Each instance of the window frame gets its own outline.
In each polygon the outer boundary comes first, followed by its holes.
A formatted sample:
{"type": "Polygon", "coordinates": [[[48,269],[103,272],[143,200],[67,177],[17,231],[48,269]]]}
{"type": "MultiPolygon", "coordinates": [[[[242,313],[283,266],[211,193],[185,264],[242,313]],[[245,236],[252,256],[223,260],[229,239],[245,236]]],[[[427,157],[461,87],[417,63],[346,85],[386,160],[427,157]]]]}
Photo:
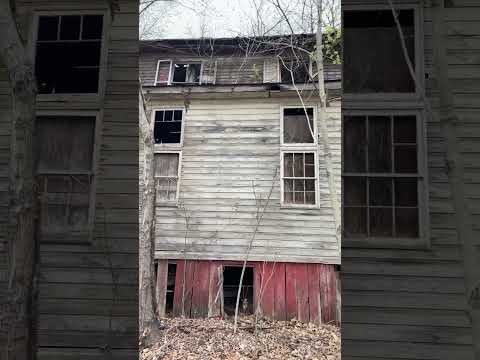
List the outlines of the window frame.
{"type": "Polygon", "coordinates": [[[158,59],[157,62],[156,71],[155,75],[154,86],[158,86],[160,84],[171,85],[170,81],[171,79],[171,72],[173,64],[173,61],[170,59],[158,59]],[[167,81],[158,81],[158,74],[161,61],[162,62],[170,63],[169,64],[169,72],[167,81]]]}
{"type": "MultiPolygon", "coordinates": [[[[394,237],[345,237],[342,224],[342,247],[363,248],[408,249],[415,249],[426,250],[430,249],[429,198],[429,187],[427,149],[425,114],[424,110],[413,108],[384,108],[380,109],[376,108],[371,110],[365,109],[348,109],[342,110],[342,121],[341,134],[343,139],[344,135],[343,116],[393,116],[412,115],[416,116],[417,146],[417,177],[418,211],[418,216],[419,236],[416,238],[394,237]]],[[[342,182],[342,197],[341,201],[342,219],[344,210],[344,176],[369,177],[381,177],[402,178],[394,173],[346,173],[344,170],[344,152],[342,149],[342,160],[341,164],[342,182]]]]}
{"type": "Polygon", "coordinates": [[[318,152],[314,149],[303,149],[297,148],[295,149],[282,149],[280,153],[280,189],[281,193],[280,202],[281,208],[313,209],[317,209],[320,207],[319,180],[319,173],[318,152]],[[312,153],[314,155],[315,185],[315,204],[304,204],[286,203],[284,197],[284,155],[289,153],[298,154],[312,153]]]}
{"type": "Polygon", "coordinates": [[[154,141],[154,152],[160,152],[166,149],[177,150],[183,148],[184,138],[185,125],[186,113],[186,108],[183,106],[167,106],[163,107],[156,107],[152,108],[151,115],[151,121],[155,127],[155,116],[157,111],[169,111],[182,110],[182,119],[180,139],[180,143],[168,143],[156,144],[154,141]]]}
{"type": "MultiPolygon", "coordinates": [[[[423,8],[418,0],[413,0],[406,3],[398,3],[394,5],[396,10],[406,10],[411,9],[414,11],[415,49],[415,92],[409,93],[400,93],[396,92],[388,93],[383,92],[379,93],[343,93],[343,101],[371,101],[372,99],[379,100],[401,100],[420,101],[422,97],[421,89],[425,89],[424,48],[424,13],[423,8]]],[[[345,32],[343,19],[345,11],[363,11],[386,10],[391,10],[390,6],[386,3],[382,4],[356,4],[348,3],[342,5],[341,18],[342,16],[342,34],[345,32]]],[[[342,72],[344,71],[343,64],[342,65],[342,72]]]]}
{"type": "Polygon", "coordinates": [[[316,148],[318,145],[318,135],[317,112],[317,105],[307,105],[306,103],[304,107],[301,103],[299,106],[281,106],[280,111],[280,146],[287,148],[299,148],[297,147],[306,148],[316,148]],[[313,112],[313,126],[314,134],[312,143],[284,143],[284,110],[289,109],[297,109],[299,108],[312,108],[313,112]]]}
{"type": "Polygon", "coordinates": [[[179,207],[181,175],[182,165],[182,157],[183,149],[163,149],[161,150],[154,150],[154,162],[156,165],[155,156],[158,154],[178,154],[178,160],[177,181],[176,196],[174,201],[159,202],[156,196],[157,188],[157,178],[165,178],[165,176],[156,176],[154,168],[155,188],[155,207],[179,207]]]}
{"type": "MultiPolygon", "coordinates": [[[[289,84],[293,84],[290,82],[288,83],[282,82],[281,72],[282,70],[283,64],[280,59],[279,57],[276,58],[277,64],[277,70],[278,74],[277,75],[278,83],[289,84]]],[[[312,71],[313,71],[313,64],[312,59],[309,59],[308,62],[308,75],[311,81],[313,82],[315,81],[315,77],[312,75],[314,75],[312,71]]],[[[296,86],[299,83],[295,83],[296,86]]],[[[302,83],[300,84],[304,84],[306,83],[302,83]]]]}
{"type": "Polygon", "coordinates": [[[42,16],[57,16],[80,15],[103,15],[103,23],[101,43],[99,68],[98,81],[98,89],[96,93],[64,93],[42,94],[37,94],[37,101],[42,102],[75,100],[84,101],[98,100],[104,96],[106,87],[107,66],[108,44],[107,40],[110,31],[111,21],[110,12],[105,9],[94,9],[90,10],[34,10],[33,15],[32,26],[29,33],[29,44],[31,44],[29,52],[32,56],[32,66],[35,70],[36,62],[36,55],[38,31],[39,19],[42,16]]]}
{"type": "MultiPolygon", "coordinates": [[[[99,158],[101,146],[101,132],[102,128],[101,115],[99,111],[79,110],[37,110],[36,114],[36,118],[44,116],[52,116],[93,117],[95,122],[94,129],[92,156],[92,165],[90,173],[81,172],[81,174],[87,174],[90,176],[90,187],[88,213],[88,221],[86,233],[77,235],[68,234],[67,236],[61,235],[61,239],[57,239],[57,235],[46,232],[47,238],[42,242],[69,244],[81,244],[85,243],[90,244],[93,240],[95,220],[97,187],[99,164],[99,158]]],[[[73,171],[65,170],[60,173],[55,170],[40,173],[42,174],[61,175],[71,175],[80,174],[78,171],[73,171]]],[[[35,169],[35,176],[39,175],[35,169]]]]}

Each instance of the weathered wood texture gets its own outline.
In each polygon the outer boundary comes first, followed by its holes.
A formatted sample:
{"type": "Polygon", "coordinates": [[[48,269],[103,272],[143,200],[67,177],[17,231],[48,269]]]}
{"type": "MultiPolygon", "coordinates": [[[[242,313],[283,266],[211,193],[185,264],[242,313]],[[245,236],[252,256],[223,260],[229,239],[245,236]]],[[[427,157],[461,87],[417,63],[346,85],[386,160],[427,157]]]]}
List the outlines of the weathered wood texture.
{"type": "MultiPolygon", "coordinates": [[[[106,45],[108,54],[106,71],[105,96],[67,97],[37,101],[37,111],[63,110],[68,111],[83,110],[99,112],[101,126],[99,142],[99,155],[96,182],[94,235],[92,242],[83,244],[61,243],[41,243],[40,248],[40,266],[38,312],[38,359],[71,359],[76,358],[103,359],[109,357],[130,359],[138,356],[138,241],[138,66],[138,1],[120,0],[107,33],[106,45]]],[[[0,148],[2,152],[0,159],[0,212],[6,216],[0,216],[0,289],[4,276],[3,242],[5,238],[3,222],[6,217],[9,138],[10,112],[9,93],[3,66],[0,70],[0,148]]],[[[105,10],[108,25],[110,5],[108,1],[39,0],[35,1],[19,1],[17,9],[24,34],[29,34],[33,11],[43,10],[53,14],[62,11],[76,10],[88,12],[98,10],[105,10]]]]}
{"type": "MultiPolygon", "coordinates": [[[[467,313],[462,252],[456,233],[452,199],[447,178],[445,144],[437,117],[426,124],[429,195],[430,242],[431,248],[425,250],[373,249],[342,247],[342,358],[350,360],[373,359],[473,359],[471,322],[467,313]]],[[[464,202],[474,218],[473,231],[479,235],[478,221],[480,213],[480,204],[478,188],[480,181],[480,166],[478,140],[480,136],[480,104],[479,100],[480,86],[478,64],[480,50],[479,35],[480,5],[477,1],[454,0],[448,1],[453,7],[445,9],[449,36],[447,41],[450,84],[455,98],[455,111],[461,121],[457,124],[460,140],[461,155],[465,163],[465,186],[468,197],[464,202]]],[[[424,9],[425,59],[427,95],[436,110],[438,102],[438,90],[432,67],[432,32],[431,11],[427,1],[424,9]]],[[[384,5],[386,1],[375,1],[384,5]]]]}
{"type": "MultiPolygon", "coordinates": [[[[260,315],[277,320],[289,320],[295,318],[303,322],[328,323],[333,323],[337,321],[335,308],[336,304],[336,294],[335,290],[337,275],[334,265],[296,263],[250,262],[246,265],[253,267],[254,275],[254,304],[260,315]],[[322,314],[321,320],[317,314],[322,314]],[[282,299],[287,299],[286,304],[282,299]]],[[[191,260],[177,260],[177,268],[175,284],[173,313],[178,316],[183,315],[189,317],[212,317],[221,316],[220,299],[219,292],[223,291],[219,285],[217,273],[224,266],[241,265],[227,261],[191,260]],[[183,284],[185,284],[185,292],[183,292],[183,284]]],[[[159,292],[161,297],[156,299],[160,303],[164,301],[164,293],[159,292]]]]}
{"type": "MultiPolygon", "coordinates": [[[[210,259],[243,260],[256,220],[257,202],[254,194],[265,199],[271,187],[275,172],[280,167],[280,122],[281,106],[299,104],[294,93],[287,97],[256,99],[259,95],[255,94],[249,99],[223,99],[215,100],[191,98],[185,117],[184,141],[178,207],[167,207],[157,206],[155,235],[156,239],[155,257],[159,259],[178,259],[183,257],[184,247],[188,259],[210,259]],[[186,230],[186,216],[190,222],[186,230]]],[[[249,259],[253,261],[283,261],[323,263],[340,263],[340,254],[336,239],[323,153],[319,152],[319,182],[320,206],[316,209],[301,209],[280,207],[280,180],[275,181],[273,192],[255,238],[249,259]]],[[[338,101],[327,108],[327,117],[330,145],[334,160],[334,174],[338,180],[337,194],[340,194],[340,109],[338,101]]],[[[176,100],[168,101],[152,96],[150,100],[151,108],[163,106],[184,106],[183,101],[176,100]]]]}

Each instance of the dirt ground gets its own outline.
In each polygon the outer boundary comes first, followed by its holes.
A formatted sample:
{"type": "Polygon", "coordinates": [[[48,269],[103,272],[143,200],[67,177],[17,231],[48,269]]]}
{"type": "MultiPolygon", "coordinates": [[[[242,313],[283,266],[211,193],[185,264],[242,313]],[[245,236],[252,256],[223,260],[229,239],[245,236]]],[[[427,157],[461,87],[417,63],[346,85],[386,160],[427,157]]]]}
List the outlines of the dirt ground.
{"type": "Polygon", "coordinates": [[[140,341],[141,360],[178,359],[196,360],[211,359],[233,360],[260,359],[282,359],[340,360],[340,331],[338,327],[331,325],[322,325],[304,324],[294,320],[286,322],[263,320],[259,320],[255,331],[253,317],[242,317],[239,322],[239,329],[237,334],[233,334],[233,319],[192,319],[174,318],[162,319],[158,327],[146,332],[140,341]]]}

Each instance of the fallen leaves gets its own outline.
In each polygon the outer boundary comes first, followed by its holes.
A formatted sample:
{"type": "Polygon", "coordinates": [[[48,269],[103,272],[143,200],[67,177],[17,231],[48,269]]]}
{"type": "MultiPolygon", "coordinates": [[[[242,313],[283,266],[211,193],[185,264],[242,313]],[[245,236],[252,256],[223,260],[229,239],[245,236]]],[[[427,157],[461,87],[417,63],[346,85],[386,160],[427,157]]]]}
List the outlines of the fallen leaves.
{"type": "Polygon", "coordinates": [[[254,326],[253,317],[243,317],[240,322],[238,334],[233,334],[233,322],[229,320],[213,319],[201,319],[169,318],[161,319],[162,329],[153,331],[153,329],[147,346],[141,346],[141,360],[156,360],[163,359],[167,360],[180,359],[190,360],[217,359],[237,360],[264,359],[286,359],[335,360],[340,359],[340,331],[338,327],[331,325],[322,325],[306,324],[294,320],[285,322],[262,319],[254,326]]]}

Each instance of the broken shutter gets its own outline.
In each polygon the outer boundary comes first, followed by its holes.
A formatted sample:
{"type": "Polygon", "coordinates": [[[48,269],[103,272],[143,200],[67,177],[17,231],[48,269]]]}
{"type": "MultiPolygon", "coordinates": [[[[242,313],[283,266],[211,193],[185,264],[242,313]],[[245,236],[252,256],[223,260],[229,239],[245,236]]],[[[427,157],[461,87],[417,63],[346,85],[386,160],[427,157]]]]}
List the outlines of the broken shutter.
{"type": "Polygon", "coordinates": [[[203,68],[200,81],[201,84],[215,84],[217,61],[212,59],[209,59],[203,62],[203,68]]]}
{"type": "Polygon", "coordinates": [[[274,83],[279,82],[279,63],[278,59],[276,57],[272,58],[266,59],[264,61],[264,83],[274,83]]]}

